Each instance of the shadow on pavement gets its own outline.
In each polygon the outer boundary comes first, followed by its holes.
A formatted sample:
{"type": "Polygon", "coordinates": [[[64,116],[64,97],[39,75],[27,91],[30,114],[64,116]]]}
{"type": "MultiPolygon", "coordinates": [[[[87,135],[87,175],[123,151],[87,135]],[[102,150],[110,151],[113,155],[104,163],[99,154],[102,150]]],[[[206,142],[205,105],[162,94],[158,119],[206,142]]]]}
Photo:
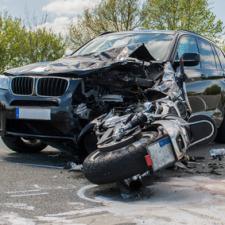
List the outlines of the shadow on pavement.
{"type": "Polygon", "coordinates": [[[65,167],[69,161],[73,161],[73,158],[67,154],[62,152],[55,149],[47,149],[45,150],[41,151],[43,152],[28,154],[30,153],[17,153],[9,150],[9,152],[8,153],[1,156],[1,158],[2,160],[14,163],[25,164],[31,164],[36,165],[34,164],[42,165],[46,165],[58,167],[65,167]]]}

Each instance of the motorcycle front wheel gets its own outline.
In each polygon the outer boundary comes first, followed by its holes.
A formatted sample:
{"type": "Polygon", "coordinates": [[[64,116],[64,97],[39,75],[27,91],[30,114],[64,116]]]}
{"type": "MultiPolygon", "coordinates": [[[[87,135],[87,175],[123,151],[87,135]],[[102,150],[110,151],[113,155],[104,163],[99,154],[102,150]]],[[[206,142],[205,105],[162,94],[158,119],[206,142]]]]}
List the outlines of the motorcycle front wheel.
{"type": "Polygon", "coordinates": [[[139,140],[125,147],[112,151],[106,152],[102,152],[98,150],[93,152],[84,160],[83,167],[83,171],[86,178],[91,182],[97,184],[105,184],[123,180],[129,178],[138,174],[142,174],[148,170],[147,164],[145,160],[145,156],[147,155],[146,146],[153,143],[158,136],[158,132],[154,131],[143,133],[143,137],[139,140]]]}

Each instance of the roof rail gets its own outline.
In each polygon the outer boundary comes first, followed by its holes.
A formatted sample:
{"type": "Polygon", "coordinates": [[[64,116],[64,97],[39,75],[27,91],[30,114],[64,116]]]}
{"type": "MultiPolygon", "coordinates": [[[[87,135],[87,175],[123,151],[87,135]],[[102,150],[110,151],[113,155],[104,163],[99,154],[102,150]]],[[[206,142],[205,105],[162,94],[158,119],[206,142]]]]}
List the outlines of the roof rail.
{"type": "Polygon", "coordinates": [[[110,33],[114,33],[116,31],[108,31],[104,32],[98,35],[100,36],[110,33]]]}
{"type": "Polygon", "coordinates": [[[179,31],[183,31],[195,34],[200,36],[206,39],[207,39],[212,42],[216,44],[217,43],[207,37],[192,31],[187,30],[183,29],[178,29],[174,31],[176,32],[175,33],[179,31]]]}

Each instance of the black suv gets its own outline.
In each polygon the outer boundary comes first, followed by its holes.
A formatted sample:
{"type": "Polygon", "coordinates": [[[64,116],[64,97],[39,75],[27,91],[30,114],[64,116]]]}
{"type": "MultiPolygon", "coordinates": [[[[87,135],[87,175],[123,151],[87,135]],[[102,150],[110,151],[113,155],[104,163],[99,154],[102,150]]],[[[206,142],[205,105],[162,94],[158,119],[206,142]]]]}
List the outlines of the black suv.
{"type": "MultiPolygon", "coordinates": [[[[157,87],[163,86],[163,77],[169,63],[174,77],[179,69],[179,59],[185,53],[199,53],[201,61],[199,65],[185,68],[187,77],[186,86],[192,114],[205,114],[214,118],[219,129],[216,140],[224,143],[223,135],[225,131],[224,110],[225,80],[225,60],[223,51],[213,42],[201,35],[183,30],[176,31],[132,31],[113,33],[105,33],[91,40],[70,55],[52,62],[38,63],[5,71],[0,77],[0,132],[3,142],[11,149],[18,152],[39,152],[48,145],[66,152],[81,160],[96,148],[96,137],[91,131],[92,125],[88,123],[95,118],[110,111],[114,107],[124,110],[128,106],[145,98],[144,91],[149,89],[158,90],[157,87]]],[[[158,94],[166,94],[166,88],[158,94]]],[[[172,85],[169,92],[173,91],[172,85]]]]}

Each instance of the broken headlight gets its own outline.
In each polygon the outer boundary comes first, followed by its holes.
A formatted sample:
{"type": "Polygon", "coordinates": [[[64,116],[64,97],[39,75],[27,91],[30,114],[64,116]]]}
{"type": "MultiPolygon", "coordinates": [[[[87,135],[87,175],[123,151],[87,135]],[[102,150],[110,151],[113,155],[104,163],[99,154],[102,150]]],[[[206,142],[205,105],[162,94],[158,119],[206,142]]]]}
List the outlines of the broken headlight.
{"type": "Polygon", "coordinates": [[[5,76],[1,75],[3,76],[0,76],[0,89],[6,89],[6,91],[9,87],[9,78],[5,76]]]}

